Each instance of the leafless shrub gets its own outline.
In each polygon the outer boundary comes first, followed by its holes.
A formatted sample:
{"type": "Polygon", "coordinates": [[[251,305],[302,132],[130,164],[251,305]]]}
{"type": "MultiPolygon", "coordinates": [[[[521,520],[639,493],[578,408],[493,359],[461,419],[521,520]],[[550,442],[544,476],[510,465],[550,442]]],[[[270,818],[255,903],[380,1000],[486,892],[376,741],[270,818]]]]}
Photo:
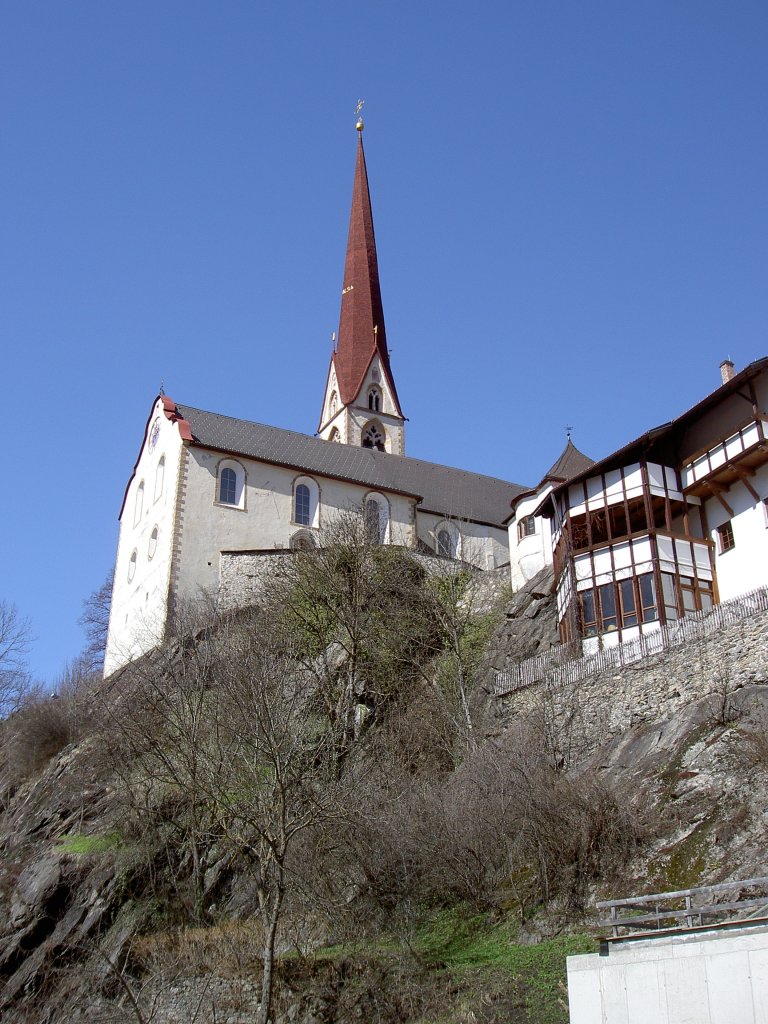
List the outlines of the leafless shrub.
{"type": "Polygon", "coordinates": [[[40,686],[27,690],[17,711],[4,722],[0,742],[9,780],[16,784],[42,768],[49,760],[82,735],[88,720],[88,694],[94,680],[84,662],[76,661],[67,666],[57,681],[53,693],[48,693],[40,686]]]}
{"type": "Polygon", "coordinates": [[[345,835],[350,863],[359,867],[357,889],[363,901],[384,917],[407,910],[415,902],[466,900],[484,908],[513,897],[524,915],[532,905],[559,896],[574,913],[581,909],[589,884],[624,858],[634,848],[639,828],[629,807],[604,782],[589,774],[574,779],[551,767],[537,733],[521,725],[499,743],[485,743],[455,771],[438,776],[413,777],[391,764],[358,780],[354,825],[345,835]]]}

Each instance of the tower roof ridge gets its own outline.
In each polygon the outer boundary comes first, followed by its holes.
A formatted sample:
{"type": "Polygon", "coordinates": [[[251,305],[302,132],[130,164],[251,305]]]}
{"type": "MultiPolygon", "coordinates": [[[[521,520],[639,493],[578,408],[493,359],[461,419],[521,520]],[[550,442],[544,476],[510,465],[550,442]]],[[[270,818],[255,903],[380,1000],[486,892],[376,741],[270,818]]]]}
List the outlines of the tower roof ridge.
{"type": "Polygon", "coordinates": [[[333,358],[342,404],[350,404],[358,394],[374,353],[378,354],[399,414],[402,415],[391,371],[379,278],[377,254],[366,163],[361,131],[358,127],[358,141],[339,324],[336,349],[333,358]]]}

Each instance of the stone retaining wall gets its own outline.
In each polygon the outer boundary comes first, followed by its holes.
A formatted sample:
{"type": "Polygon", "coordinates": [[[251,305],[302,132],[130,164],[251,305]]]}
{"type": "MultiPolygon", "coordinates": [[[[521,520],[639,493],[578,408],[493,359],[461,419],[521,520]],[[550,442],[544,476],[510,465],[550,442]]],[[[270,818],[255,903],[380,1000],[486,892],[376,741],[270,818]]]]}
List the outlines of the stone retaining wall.
{"type": "MultiPolygon", "coordinates": [[[[218,597],[220,609],[229,610],[258,604],[270,582],[285,572],[294,554],[292,550],[266,551],[222,552],[220,556],[220,580],[218,597]]],[[[428,575],[468,569],[478,574],[479,585],[477,589],[479,611],[488,610],[509,586],[509,567],[486,571],[478,570],[464,562],[454,561],[420,552],[403,549],[409,556],[422,565],[428,575]]]]}
{"type": "Polygon", "coordinates": [[[600,744],[641,722],[667,719],[683,706],[697,700],[708,698],[712,717],[725,719],[739,707],[740,690],[751,685],[768,683],[768,612],[762,612],[726,627],[698,641],[688,643],[620,669],[610,669],[569,685],[555,686],[540,684],[498,698],[505,715],[536,712],[544,714],[551,729],[564,740],[574,758],[584,756],[600,744]]]}

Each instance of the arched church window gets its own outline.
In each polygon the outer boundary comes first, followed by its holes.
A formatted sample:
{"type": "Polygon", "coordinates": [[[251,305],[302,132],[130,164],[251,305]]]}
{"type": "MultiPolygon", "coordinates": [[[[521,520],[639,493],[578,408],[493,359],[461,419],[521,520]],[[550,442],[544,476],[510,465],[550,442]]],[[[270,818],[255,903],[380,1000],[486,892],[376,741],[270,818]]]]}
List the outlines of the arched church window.
{"type": "Polygon", "coordinates": [[[315,539],[309,531],[299,530],[290,538],[290,549],[296,551],[313,551],[316,547],[315,539]]]}
{"type": "Polygon", "coordinates": [[[364,430],[362,436],[362,446],[366,448],[379,450],[383,452],[386,451],[385,444],[385,436],[382,429],[375,423],[370,423],[364,430]]]}
{"type": "Polygon", "coordinates": [[[245,491],[245,471],[242,465],[235,460],[227,459],[218,463],[218,476],[216,494],[216,499],[219,504],[242,509],[244,508],[245,491]]]}
{"type": "Polygon", "coordinates": [[[380,411],[381,397],[381,393],[377,387],[370,387],[368,394],[368,405],[369,409],[376,412],[380,411]]]}
{"type": "Polygon", "coordinates": [[[144,493],[145,487],[143,479],[140,483],[136,493],[134,513],[134,527],[138,524],[141,518],[143,510],[144,493]]]}
{"type": "Polygon", "coordinates": [[[306,484],[299,484],[295,490],[295,498],[294,521],[301,525],[309,525],[310,521],[310,491],[306,484]]]}
{"type": "Polygon", "coordinates": [[[341,443],[341,437],[340,433],[338,429],[334,427],[331,432],[328,439],[334,443],[341,443]]]}
{"type": "Polygon", "coordinates": [[[331,395],[329,403],[329,415],[331,418],[336,415],[337,409],[337,396],[335,390],[331,395]]]}
{"type": "Polygon", "coordinates": [[[156,470],[155,481],[154,500],[157,501],[161,496],[163,492],[165,467],[165,457],[163,454],[159,461],[156,470]]]}
{"type": "Polygon", "coordinates": [[[292,521],[300,526],[319,527],[319,503],[320,491],[317,483],[312,477],[299,477],[294,480],[293,487],[293,504],[292,521]]]}
{"type": "Polygon", "coordinates": [[[236,504],[237,481],[236,472],[232,469],[227,467],[222,470],[220,480],[220,486],[219,499],[222,504],[236,504]]]}
{"type": "Polygon", "coordinates": [[[381,495],[375,494],[366,497],[363,510],[364,523],[367,540],[373,544],[381,544],[386,543],[389,520],[389,507],[385,498],[381,495]]]}
{"type": "Polygon", "coordinates": [[[156,552],[157,548],[159,533],[159,529],[157,525],[155,525],[151,533],[148,544],[148,560],[152,560],[156,552]]]}
{"type": "Polygon", "coordinates": [[[459,552],[461,537],[460,531],[453,522],[444,522],[437,525],[435,536],[435,546],[438,556],[449,558],[455,558],[460,557],[459,552]]]}
{"type": "Polygon", "coordinates": [[[132,582],[136,574],[138,553],[135,548],[130,557],[127,576],[128,583],[132,582]]]}

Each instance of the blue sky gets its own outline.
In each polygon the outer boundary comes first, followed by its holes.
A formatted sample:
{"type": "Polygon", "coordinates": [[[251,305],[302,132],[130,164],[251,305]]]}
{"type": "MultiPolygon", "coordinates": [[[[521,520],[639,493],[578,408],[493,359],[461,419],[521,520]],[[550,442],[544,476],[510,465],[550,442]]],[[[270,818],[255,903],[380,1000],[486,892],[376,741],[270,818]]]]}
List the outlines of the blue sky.
{"type": "Polygon", "coordinates": [[[114,558],[120,502],[159,383],[179,402],[311,433],[317,422],[339,304],[355,147],[354,106],[365,97],[366,145],[389,343],[412,455],[534,484],[560,453],[568,423],[579,448],[599,458],[651,426],[672,418],[716,386],[720,359],[731,355],[738,368],[766,353],[768,236],[768,6],[763,2],[559,2],[323,3],[168,0],[4,0],[0,12],[0,326],[2,361],[0,417],[7,453],[0,508],[0,595],[30,618],[37,638],[30,663],[37,677],[50,681],[83,644],[77,622],[83,598],[100,585],[114,558]]]}

